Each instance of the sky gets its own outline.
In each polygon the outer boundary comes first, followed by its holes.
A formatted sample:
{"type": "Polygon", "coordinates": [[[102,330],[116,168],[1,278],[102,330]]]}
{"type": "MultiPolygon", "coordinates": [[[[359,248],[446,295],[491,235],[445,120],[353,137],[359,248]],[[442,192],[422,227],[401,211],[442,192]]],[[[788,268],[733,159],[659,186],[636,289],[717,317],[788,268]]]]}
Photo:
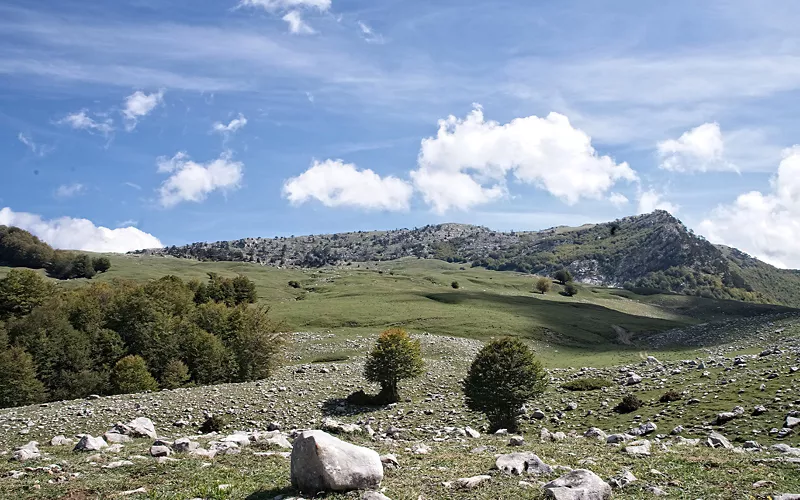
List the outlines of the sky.
{"type": "Polygon", "coordinates": [[[204,241],[415,227],[446,222],[474,223],[498,230],[528,230],[605,221],[663,208],[712,242],[734,246],[779,267],[800,268],[800,38],[800,3],[787,0],[630,1],[324,0],[41,0],[4,0],[0,14],[0,224],[21,226],[58,248],[112,252],[204,241]]]}

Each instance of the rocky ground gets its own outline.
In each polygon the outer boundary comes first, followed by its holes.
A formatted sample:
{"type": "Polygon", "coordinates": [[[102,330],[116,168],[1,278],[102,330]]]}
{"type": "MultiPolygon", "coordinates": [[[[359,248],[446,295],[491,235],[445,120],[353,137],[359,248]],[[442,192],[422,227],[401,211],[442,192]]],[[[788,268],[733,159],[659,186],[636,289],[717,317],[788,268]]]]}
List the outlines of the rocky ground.
{"type": "Polygon", "coordinates": [[[288,363],[267,381],[63,402],[0,411],[0,498],[108,498],[122,495],[146,498],[270,498],[297,495],[290,487],[289,460],[290,443],[300,429],[320,429],[397,459],[385,461],[384,495],[394,499],[471,498],[541,498],[545,493],[541,486],[575,469],[587,469],[614,486],[615,498],[644,498],[664,494],[677,498],[766,498],[781,493],[800,493],[800,328],[794,319],[768,325],[732,343],[692,350],[643,352],[641,362],[622,366],[551,369],[552,384],[546,395],[526,408],[520,437],[488,434],[483,417],[466,410],[458,384],[481,342],[421,334],[427,365],[426,376],[405,386],[406,401],[378,409],[351,406],[343,399],[358,388],[374,391],[361,377],[363,358],[313,363],[307,361],[334,357],[337,352],[367,352],[373,338],[341,338],[332,334],[295,334],[288,363]],[[601,391],[571,392],[559,387],[566,381],[587,377],[605,377],[614,383],[601,391]],[[201,435],[198,428],[209,414],[226,415],[228,424],[220,433],[201,435]],[[636,412],[618,415],[613,408],[627,394],[637,394],[645,404],[636,412]],[[681,398],[664,404],[659,399],[670,388],[681,398]]]}

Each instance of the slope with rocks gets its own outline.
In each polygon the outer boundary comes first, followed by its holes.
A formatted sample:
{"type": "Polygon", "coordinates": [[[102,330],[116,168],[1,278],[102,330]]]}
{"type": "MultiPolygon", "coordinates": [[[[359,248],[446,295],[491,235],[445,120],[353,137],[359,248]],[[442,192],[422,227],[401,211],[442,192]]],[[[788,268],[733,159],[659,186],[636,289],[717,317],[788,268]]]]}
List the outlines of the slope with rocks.
{"type": "Polygon", "coordinates": [[[641,293],[669,292],[717,298],[800,306],[800,273],[774,268],[737,250],[716,246],[695,234],[667,212],[656,211],[650,214],[629,217],[606,223],[580,226],[576,228],[558,227],[540,231],[520,232],[499,232],[483,227],[460,224],[443,224],[410,229],[279,238],[250,238],[212,243],[196,243],[185,246],[146,250],[139,253],[216,261],[242,261],[282,267],[315,267],[390,260],[406,257],[446,260],[494,270],[510,270],[549,276],[560,268],[568,268],[577,281],[598,285],[623,286],[641,293]]]}

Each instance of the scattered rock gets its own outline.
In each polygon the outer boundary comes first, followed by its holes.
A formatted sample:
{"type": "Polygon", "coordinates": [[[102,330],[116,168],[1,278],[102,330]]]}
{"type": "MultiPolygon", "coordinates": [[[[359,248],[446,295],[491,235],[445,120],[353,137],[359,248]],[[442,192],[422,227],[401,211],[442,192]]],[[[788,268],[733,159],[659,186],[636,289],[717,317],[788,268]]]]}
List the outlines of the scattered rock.
{"type": "Polygon", "coordinates": [[[343,491],[377,489],[383,478],[383,468],[378,452],[342,441],[324,432],[313,430],[301,432],[294,442],[291,457],[291,484],[302,491],[316,492],[323,491],[343,491]]]}
{"type": "Polygon", "coordinates": [[[93,437],[89,435],[84,435],[76,445],[72,451],[83,451],[87,452],[98,451],[108,447],[108,445],[105,440],[101,437],[93,437]]]}
{"type": "Polygon", "coordinates": [[[707,443],[709,447],[715,448],[719,448],[732,449],[733,447],[728,439],[716,432],[711,432],[707,439],[707,443]]]}
{"type": "Polygon", "coordinates": [[[578,469],[572,471],[565,475],[544,485],[544,488],[547,498],[553,498],[557,500],[601,500],[610,499],[612,495],[612,491],[611,486],[594,473],[586,469],[578,469]]]}
{"type": "Polygon", "coordinates": [[[500,455],[496,460],[496,467],[505,474],[514,475],[521,475],[525,474],[536,475],[551,474],[553,471],[551,467],[545,463],[536,455],[530,452],[525,452],[521,453],[516,453],[500,455]]]}

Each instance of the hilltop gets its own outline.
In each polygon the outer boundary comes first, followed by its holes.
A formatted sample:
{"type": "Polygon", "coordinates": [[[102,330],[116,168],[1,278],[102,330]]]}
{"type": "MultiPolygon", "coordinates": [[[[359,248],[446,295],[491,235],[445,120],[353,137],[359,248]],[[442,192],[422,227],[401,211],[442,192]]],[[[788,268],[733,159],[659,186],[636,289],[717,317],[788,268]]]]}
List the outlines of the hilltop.
{"type": "Polygon", "coordinates": [[[800,274],[796,271],[778,269],[736,249],[715,245],[695,234],[680,221],[665,211],[656,211],[649,214],[624,218],[610,222],[572,227],[556,227],[540,231],[502,232],[479,226],[449,223],[418,228],[291,237],[253,238],[176,246],[139,252],[146,255],[169,256],[207,261],[251,262],[267,266],[282,267],[316,268],[326,266],[350,266],[356,263],[388,261],[406,257],[443,260],[470,266],[551,276],[556,270],[567,268],[578,282],[593,285],[623,287],[641,294],[667,292],[711,298],[731,299],[796,306],[800,304],[800,274]]]}

